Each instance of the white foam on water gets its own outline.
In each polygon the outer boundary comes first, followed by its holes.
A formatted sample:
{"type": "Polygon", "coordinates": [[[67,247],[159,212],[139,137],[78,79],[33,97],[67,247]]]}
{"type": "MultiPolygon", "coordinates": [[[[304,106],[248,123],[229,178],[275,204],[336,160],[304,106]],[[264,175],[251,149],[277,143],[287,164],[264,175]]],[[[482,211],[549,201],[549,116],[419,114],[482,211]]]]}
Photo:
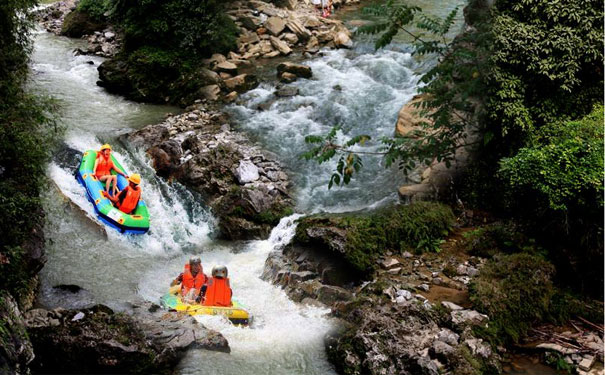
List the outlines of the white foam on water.
{"type": "MultiPolygon", "coordinates": [[[[231,248],[223,246],[207,249],[200,254],[205,273],[209,275],[214,265],[226,265],[229,271],[230,282],[235,298],[247,307],[253,317],[252,327],[245,328],[234,326],[223,317],[201,316],[196,317],[202,324],[223,334],[230,344],[231,352],[228,356],[223,354],[196,350],[190,351],[179,367],[180,372],[184,374],[239,374],[243,373],[258,374],[268,373],[279,374],[329,374],[334,372],[327,362],[323,348],[323,337],[333,328],[333,324],[326,316],[330,309],[305,306],[292,302],[282,289],[260,278],[268,252],[281,249],[294,237],[296,225],[294,221],[302,215],[296,214],[283,219],[273,230],[269,239],[242,243],[240,248],[235,251],[231,248]]],[[[162,294],[166,293],[170,282],[181,272],[189,256],[183,256],[170,260],[149,271],[139,285],[139,293],[146,298],[156,302],[162,294]]]]}

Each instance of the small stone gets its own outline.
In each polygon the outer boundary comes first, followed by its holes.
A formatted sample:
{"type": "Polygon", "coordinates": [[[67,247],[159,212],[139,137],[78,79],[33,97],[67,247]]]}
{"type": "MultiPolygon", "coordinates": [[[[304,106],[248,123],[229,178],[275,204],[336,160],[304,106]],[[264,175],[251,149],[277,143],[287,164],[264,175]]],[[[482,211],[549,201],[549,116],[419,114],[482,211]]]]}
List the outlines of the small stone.
{"type": "Polygon", "coordinates": [[[77,321],[82,319],[83,317],[84,319],[85,314],[83,312],[79,312],[70,320],[75,321],[77,321]]]}
{"type": "Polygon", "coordinates": [[[290,86],[285,86],[275,91],[275,95],[279,97],[289,97],[298,95],[299,91],[300,90],[296,87],[290,86]]]}
{"type": "Polygon", "coordinates": [[[400,289],[401,290],[397,290],[396,294],[398,297],[402,297],[407,300],[409,300],[412,298],[412,294],[408,290],[400,289]]]}
{"type": "Polygon", "coordinates": [[[334,42],[337,48],[351,48],[353,45],[353,43],[349,37],[345,32],[341,31],[342,32],[338,32],[334,38],[334,42]]]}
{"type": "Polygon", "coordinates": [[[287,43],[271,35],[270,40],[270,41],[273,47],[281,53],[281,54],[286,55],[290,54],[292,52],[291,48],[287,45],[287,43]]]}
{"type": "Polygon", "coordinates": [[[595,357],[590,355],[587,355],[583,357],[578,366],[581,369],[588,372],[593,365],[595,361],[595,357]]]}
{"type": "Polygon", "coordinates": [[[106,38],[109,42],[110,41],[115,38],[115,33],[111,32],[105,32],[104,34],[105,40],[106,38]]]}
{"type": "Polygon", "coordinates": [[[462,310],[463,310],[463,307],[448,301],[442,301],[441,304],[446,308],[453,311],[462,310]]]}
{"type": "Polygon", "coordinates": [[[387,258],[380,262],[383,268],[388,269],[392,268],[400,263],[397,259],[393,258],[387,258]]]}
{"type": "Polygon", "coordinates": [[[238,95],[237,91],[233,91],[228,94],[224,96],[223,100],[227,103],[231,103],[235,101],[237,99],[238,95]]]}
{"type": "Polygon", "coordinates": [[[417,285],[417,289],[424,290],[422,291],[428,292],[430,290],[430,286],[427,284],[422,284],[418,286],[417,285]]]}
{"type": "Polygon", "coordinates": [[[402,257],[406,258],[410,258],[414,256],[410,253],[411,252],[405,251],[402,255],[402,257]]]}

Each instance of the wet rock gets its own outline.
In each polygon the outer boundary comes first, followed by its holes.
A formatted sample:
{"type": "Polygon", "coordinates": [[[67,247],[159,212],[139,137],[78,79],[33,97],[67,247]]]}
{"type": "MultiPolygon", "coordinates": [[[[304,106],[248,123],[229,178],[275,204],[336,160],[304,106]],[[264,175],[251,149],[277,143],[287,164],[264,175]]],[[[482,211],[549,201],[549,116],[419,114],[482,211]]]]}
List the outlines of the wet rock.
{"type": "Polygon", "coordinates": [[[288,72],[284,72],[278,75],[280,82],[287,83],[291,83],[297,80],[297,76],[294,74],[288,72]]]}
{"type": "Polygon", "coordinates": [[[345,32],[341,31],[342,32],[338,32],[334,38],[334,42],[337,48],[350,48],[354,45],[350,38],[345,32]]]}
{"type": "Polygon", "coordinates": [[[288,97],[295,96],[299,94],[299,90],[297,87],[291,86],[285,86],[280,88],[279,88],[275,91],[275,95],[279,97],[288,97]]]}
{"type": "Polygon", "coordinates": [[[207,330],[191,317],[165,313],[148,302],[133,306],[134,315],[117,314],[106,306],[98,305],[89,309],[77,310],[56,309],[52,310],[37,309],[29,311],[26,316],[28,331],[37,357],[30,365],[35,372],[54,373],[58,372],[79,373],[93,372],[114,373],[170,373],[189,348],[202,348],[229,352],[228,344],[219,333],[207,330]]]}
{"type": "Polygon", "coordinates": [[[70,147],[65,143],[61,143],[57,150],[53,154],[53,161],[60,167],[70,172],[75,174],[79,167],[82,156],[82,152],[74,149],[70,147]]]}
{"type": "Polygon", "coordinates": [[[258,81],[255,75],[247,74],[242,74],[235,77],[225,80],[224,83],[225,87],[229,92],[234,91],[241,93],[245,92],[254,88],[258,86],[258,81]]]}
{"type": "Polygon", "coordinates": [[[221,90],[219,86],[215,84],[214,85],[210,85],[200,88],[199,93],[200,97],[210,101],[218,101],[221,90]]]}
{"type": "Polygon", "coordinates": [[[265,23],[264,22],[264,27],[274,36],[278,36],[284,29],[286,27],[286,23],[282,18],[276,17],[269,17],[265,23]]]}
{"type": "Polygon", "coordinates": [[[277,66],[277,70],[278,76],[285,72],[293,74],[298,77],[307,78],[312,78],[312,71],[311,67],[301,64],[292,63],[288,62],[284,62],[277,66]]]}
{"type": "Polygon", "coordinates": [[[5,374],[29,374],[28,366],[34,358],[34,350],[27,333],[24,319],[14,298],[4,290],[0,294],[0,373],[5,374]]]}

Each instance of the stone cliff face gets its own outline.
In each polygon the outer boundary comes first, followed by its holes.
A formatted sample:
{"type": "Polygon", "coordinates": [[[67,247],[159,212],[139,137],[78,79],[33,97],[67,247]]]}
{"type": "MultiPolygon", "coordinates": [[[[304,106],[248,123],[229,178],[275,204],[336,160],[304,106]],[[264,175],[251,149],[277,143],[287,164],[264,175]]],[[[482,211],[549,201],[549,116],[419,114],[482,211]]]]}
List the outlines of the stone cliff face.
{"type": "Polygon", "coordinates": [[[127,141],[146,150],[153,161],[153,165],[159,175],[168,179],[173,178],[194,190],[201,193],[217,218],[220,234],[226,239],[251,239],[266,238],[279,219],[292,213],[293,204],[289,194],[290,183],[288,177],[274,156],[254,145],[242,134],[231,130],[226,118],[220,113],[208,110],[200,105],[196,109],[181,115],[169,117],[164,123],[149,126],[128,135],[127,141]]]}

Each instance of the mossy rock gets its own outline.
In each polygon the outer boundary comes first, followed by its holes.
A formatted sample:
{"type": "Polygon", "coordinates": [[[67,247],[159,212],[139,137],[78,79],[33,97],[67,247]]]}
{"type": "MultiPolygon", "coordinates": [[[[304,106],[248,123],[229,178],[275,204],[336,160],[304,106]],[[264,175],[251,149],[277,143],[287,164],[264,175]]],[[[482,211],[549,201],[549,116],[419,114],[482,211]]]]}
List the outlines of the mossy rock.
{"type": "Polygon", "coordinates": [[[367,213],[357,213],[330,215],[323,214],[310,216],[300,219],[296,232],[295,241],[300,244],[316,246],[337,254],[341,254],[344,260],[362,277],[369,277],[375,268],[377,259],[388,250],[396,252],[407,250],[422,250],[422,243],[438,241],[446,235],[455,223],[455,218],[450,208],[443,204],[431,202],[418,202],[410,205],[401,205],[367,213]]]}
{"type": "Polygon", "coordinates": [[[62,27],[61,34],[73,38],[79,38],[83,36],[92,34],[96,31],[101,31],[107,27],[107,23],[103,20],[98,20],[94,19],[87,13],[78,9],[76,9],[65,16],[62,27]]]}

